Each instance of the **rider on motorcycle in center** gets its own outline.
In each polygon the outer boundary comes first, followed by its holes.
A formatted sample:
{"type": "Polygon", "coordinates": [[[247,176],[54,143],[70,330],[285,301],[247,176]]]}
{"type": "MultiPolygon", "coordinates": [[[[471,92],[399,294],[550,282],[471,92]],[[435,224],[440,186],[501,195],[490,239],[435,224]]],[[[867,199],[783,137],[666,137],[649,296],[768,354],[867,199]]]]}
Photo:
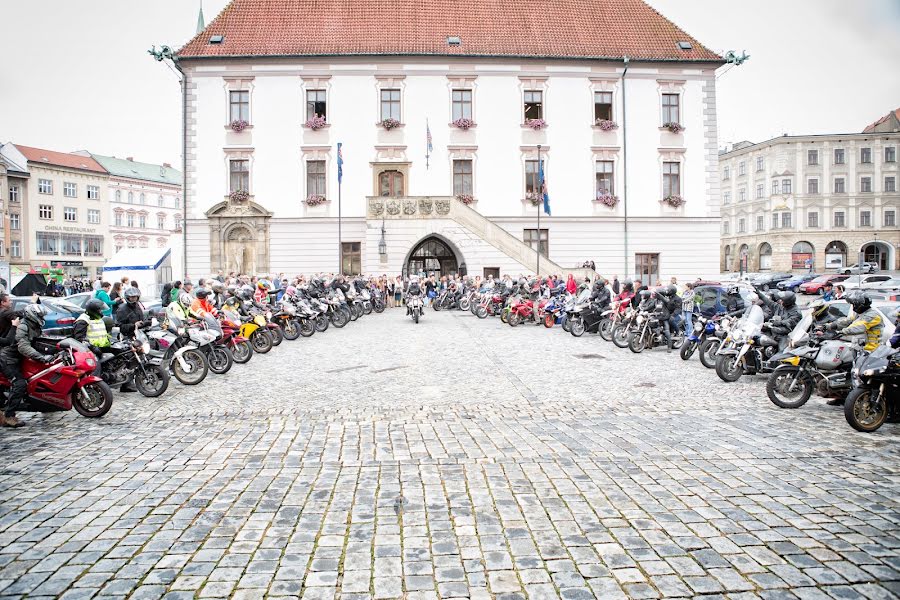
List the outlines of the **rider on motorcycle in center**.
{"type": "Polygon", "coordinates": [[[738,316],[745,312],[746,306],[744,301],[740,293],[740,288],[737,286],[732,286],[728,289],[724,304],[725,310],[725,314],[728,316],[738,316]]]}
{"type": "Polygon", "coordinates": [[[591,297],[591,300],[599,305],[601,311],[602,311],[609,307],[611,299],[609,288],[606,285],[606,281],[601,278],[599,278],[594,284],[591,297]]]}
{"type": "Polygon", "coordinates": [[[190,309],[190,314],[198,318],[204,318],[207,314],[216,317],[218,312],[215,306],[208,299],[210,292],[203,288],[199,288],[196,293],[196,297],[191,304],[190,309]]]}
{"type": "Polygon", "coordinates": [[[111,343],[110,336],[102,313],[106,306],[101,299],[90,298],[84,306],[85,312],[77,318],[73,326],[73,338],[89,347],[92,352],[99,357],[102,353],[102,349],[110,347],[111,343]]]}
{"type": "MultiPolygon", "coordinates": [[[[407,296],[422,296],[422,291],[421,287],[419,283],[418,276],[412,275],[410,278],[409,284],[407,290],[407,296]]],[[[409,315],[410,313],[408,302],[407,303],[407,310],[406,314],[409,315]]]]}
{"type": "Polygon", "coordinates": [[[765,294],[759,294],[764,306],[772,310],[772,314],[763,325],[763,329],[768,329],[771,334],[779,343],[779,351],[783,350],[788,340],[788,335],[802,319],[802,314],[796,306],[796,293],[789,291],[779,291],[770,297],[765,294]]]}
{"type": "MultiPolygon", "coordinates": [[[[119,328],[121,336],[127,338],[133,338],[137,329],[143,328],[144,322],[144,311],[142,306],[139,301],[141,293],[137,288],[129,288],[124,292],[125,302],[120,305],[115,314],[115,320],[119,328]]],[[[119,389],[120,392],[133,392],[137,390],[133,385],[133,374],[119,389]]],[[[181,297],[189,297],[187,293],[182,293],[181,297]]]]}
{"type": "Polygon", "coordinates": [[[8,401],[4,412],[2,425],[8,427],[21,427],[25,424],[16,418],[16,410],[23,404],[27,397],[27,382],[23,377],[21,371],[21,360],[23,356],[39,362],[48,363],[52,362],[55,357],[41,352],[32,345],[33,340],[42,335],[46,310],[41,304],[30,304],[24,310],[24,315],[20,320],[15,332],[16,344],[3,347],[0,351],[0,367],[11,385],[8,401]]]}
{"type": "Polygon", "coordinates": [[[678,327],[675,321],[676,314],[680,310],[681,300],[676,296],[677,288],[673,285],[667,285],[658,290],[656,304],[654,311],[663,327],[664,336],[667,343],[667,352],[671,352],[673,345],[671,332],[678,327]]]}
{"type": "Polygon", "coordinates": [[[877,348],[881,341],[883,326],[881,315],[871,307],[871,299],[863,292],[859,290],[852,290],[844,298],[851,305],[853,312],[848,316],[829,323],[826,328],[832,331],[838,331],[840,335],[857,335],[866,334],[865,352],[871,352],[877,348]]]}
{"type": "Polygon", "coordinates": [[[217,309],[221,309],[227,297],[225,294],[226,289],[223,283],[217,281],[212,284],[212,292],[211,304],[217,309]]]}

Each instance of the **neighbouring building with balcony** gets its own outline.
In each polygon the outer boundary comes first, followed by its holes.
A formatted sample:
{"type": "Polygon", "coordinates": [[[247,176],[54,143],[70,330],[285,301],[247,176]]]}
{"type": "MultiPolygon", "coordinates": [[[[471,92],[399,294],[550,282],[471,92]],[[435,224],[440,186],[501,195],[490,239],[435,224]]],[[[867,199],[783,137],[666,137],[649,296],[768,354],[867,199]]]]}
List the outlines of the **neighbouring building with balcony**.
{"type": "MultiPolygon", "coordinates": [[[[20,223],[14,229],[12,209],[9,215],[11,233],[20,229],[22,263],[37,267],[44,265],[63,268],[66,274],[74,276],[93,276],[100,273],[102,266],[111,253],[108,241],[108,207],[107,192],[108,174],[104,168],[86,153],[65,153],[11,143],[3,145],[4,155],[27,168],[29,178],[21,197],[20,223]]],[[[14,245],[10,249],[11,255],[18,251],[14,245]]],[[[12,237],[10,243],[15,244],[18,238],[12,237]]]]}
{"type": "Polygon", "coordinates": [[[0,240],[0,260],[9,262],[11,268],[27,272],[30,268],[25,257],[28,240],[26,223],[28,190],[30,179],[26,158],[11,144],[0,144],[0,215],[2,215],[2,240],[0,240]]]}
{"type": "Polygon", "coordinates": [[[890,124],[877,127],[896,115],[892,114],[865,129],[867,133],[795,136],[783,136],[756,144],[741,142],[719,156],[721,185],[721,268],[725,271],[799,270],[805,269],[809,258],[814,270],[821,272],[856,263],[862,252],[866,261],[877,263],[883,269],[898,269],[897,249],[900,242],[898,223],[900,171],[897,160],[900,143],[900,131],[890,131],[890,124]]]}
{"type": "Polygon", "coordinates": [[[159,165],[135,161],[132,157],[122,158],[92,154],[93,158],[109,172],[109,212],[106,216],[109,221],[109,229],[114,252],[127,248],[171,248],[173,264],[180,264],[182,243],[182,173],[168,164],[159,165]]]}
{"type": "Polygon", "coordinates": [[[640,0],[588,1],[573,12],[563,0],[548,0],[537,8],[521,0],[447,2],[300,0],[265,2],[234,0],[213,22],[177,52],[176,63],[186,78],[187,273],[198,276],[214,271],[315,273],[337,271],[341,253],[345,273],[464,272],[474,274],[535,272],[538,247],[542,250],[541,273],[560,272],[592,259],[600,272],[651,278],[718,272],[719,202],[715,72],[723,60],[640,0]],[[540,156],[552,215],[537,221],[541,195],[540,156]],[[343,178],[340,186],[338,144],[342,144],[343,178]]]}

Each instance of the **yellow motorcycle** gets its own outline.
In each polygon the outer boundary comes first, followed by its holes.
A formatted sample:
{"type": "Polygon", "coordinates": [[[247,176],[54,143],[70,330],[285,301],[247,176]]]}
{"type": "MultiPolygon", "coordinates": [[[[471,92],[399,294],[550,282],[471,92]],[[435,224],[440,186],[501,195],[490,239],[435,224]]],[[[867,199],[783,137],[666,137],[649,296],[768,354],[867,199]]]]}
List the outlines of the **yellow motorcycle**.
{"type": "Polygon", "coordinates": [[[264,316],[260,314],[255,315],[246,320],[240,316],[235,306],[231,305],[224,309],[228,311],[229,319],[237,323],[241,323],[239,330],[240,336],[250,341],[253,350],[257,353],[263,354],[269,352],[273,346],[272,338],[267,329],[267,322],[264,316]]]}

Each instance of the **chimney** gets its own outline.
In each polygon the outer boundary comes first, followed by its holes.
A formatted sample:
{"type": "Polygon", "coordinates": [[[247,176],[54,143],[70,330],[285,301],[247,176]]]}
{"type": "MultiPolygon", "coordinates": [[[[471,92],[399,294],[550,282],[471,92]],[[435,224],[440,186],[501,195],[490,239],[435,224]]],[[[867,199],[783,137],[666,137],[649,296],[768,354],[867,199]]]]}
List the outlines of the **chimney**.
{"type": "Polygon", "coordinates": [[[133,157],[127,157],[126,160],[132,162],[134,161],[133,157]]]}

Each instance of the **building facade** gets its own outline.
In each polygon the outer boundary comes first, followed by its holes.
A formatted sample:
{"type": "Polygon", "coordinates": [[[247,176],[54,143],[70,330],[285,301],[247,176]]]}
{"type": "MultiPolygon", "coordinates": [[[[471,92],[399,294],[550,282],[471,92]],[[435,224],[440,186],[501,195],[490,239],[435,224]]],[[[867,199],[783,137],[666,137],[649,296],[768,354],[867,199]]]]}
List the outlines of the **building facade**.
{"type": "Polygon", "coordinates": [[[11,267],[27,271],[26,249],[28,241],[27,233],[27,203],[30,179],[26,158],[11,144],[1,144],[0,149],[0,210],[2,210],[2,244],[0,244],[0,260],[8,261],[11,267]]]}
{"type": "Polygon", "coordinates": [[[551,5],[523,22],[521,1],[505,0],[490,5],[394,2],[405,19],[376,19],[369,3],[316,2],[315,11],[330,14],[329,22],[299,18],[314,7],[309,0],[269,3],[236,0],[178,53],[177,64],[186,76],[186,156],[187,272],[198,276],[214,271],[315,273],[342,270],[349,273],[466,272],[473,274],[535,272],[540,246],[542,274],[595,261],[598,271],[651,278],[717,273],[719,210],[715,72],[722,60],[639,0],[591,3],[576,15],[551,5]],[[542,171],[552,215],[539,214],[542,171]],[[403,20],[430,24],[411,33],[402,29],[403,20]],[[344,176],[338,176],[340,143],[344,176]]]}
{"type": "Polygon", "coordinates": [[[805,270],[809,265],[818,273],[857,263],[862,253],[866,261],[878,263],[882,269],[897,269],[900,232],[898,225],[900,171],[897,162],[900,132],[777,137],[758,144],[743,142],[719,156],[722,197],[721,246],[721,267],[723,271],[805,270]]]}
{"type": "Polygon", "coordinates": [[[102,266],[111,253],[109,241],[107,188],[109,176],[105,169],[90,156],[78,154],[58,152],[16,144],[6,144],[12,147],[26,163],[29,176],[28,186],[23,193],[23,241],[27,241],[22,249],[23,263],[36,267],[44,265],[61,267],[69,276],[91,276],[99,274],[102,266]]]}
{"type": "Polygon", "coordinates": [[[114,254],[123,248],[171,248],[174,261],[181,261],[183,211],[182,204],[182,173],[168,164],[159,165],[139,162],[130,157],[124,159],[93,154],[93,158],[109,172],[109,229],[114,254]]]}

